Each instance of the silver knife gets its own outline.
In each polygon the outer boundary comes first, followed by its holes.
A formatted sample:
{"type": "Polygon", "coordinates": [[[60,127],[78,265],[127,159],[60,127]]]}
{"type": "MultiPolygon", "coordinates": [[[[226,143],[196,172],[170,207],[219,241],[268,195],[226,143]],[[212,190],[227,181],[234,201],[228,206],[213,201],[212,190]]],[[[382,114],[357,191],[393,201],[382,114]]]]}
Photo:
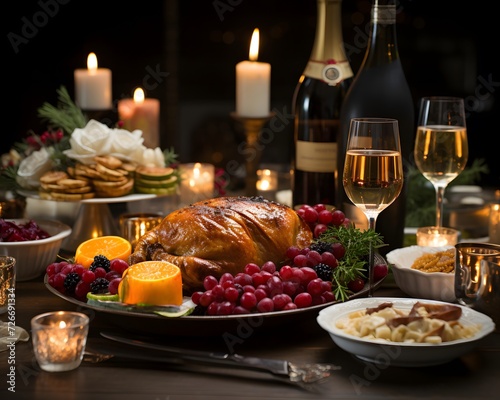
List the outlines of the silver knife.
{"type": "Polygon", "coordinates": [[[100,332],[101,336],[110,340],[124,344],[132,345],[137,347],[161,351],[169,354],[185,361],[192,361],[201,362],[211,365],[217,365],[247,369],[269,373],[279,376],[283,376],[292,382],[311,383],[330,376],[330,371],[341,368],[330,364],[307,364],[302,366],[283,360],[258,358],[256,357],[246,357],[236,354],[232,354],[220,352],[207,352],[174,347],[129,338],[112,333],[106,332],[100,332]]]}

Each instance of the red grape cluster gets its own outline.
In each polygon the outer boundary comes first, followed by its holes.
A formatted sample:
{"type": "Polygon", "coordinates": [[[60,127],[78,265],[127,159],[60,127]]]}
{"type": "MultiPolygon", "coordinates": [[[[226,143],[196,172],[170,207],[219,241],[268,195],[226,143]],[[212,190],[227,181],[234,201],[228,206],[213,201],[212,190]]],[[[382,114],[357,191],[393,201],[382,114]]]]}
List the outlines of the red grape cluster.
{"type": "Polygon", "coordinates": [[[124,271],[130,266],[126,261],[119,259],[112,259],[104,266],[94,266],[87,269],[80,264],[75,264],[65,261],[55,262],[48,265],[46,271],[48,278],[48,284],[60,292],[73,297],[81,301],[86,301],[87,292],[98,293],[105,293],[116,294],[120,282],[124,271]]]}
{"type": "Polygon", "coordinates": [[[228,315],[258,313],[305,308],[313,305],[326,303],[335,300],[330,281],[322,281],[312,268],[306,267],[301,268],[284,265],[278,271],[274,262],[268,261],[260,267],[256,264],[250,263],[245,266],[243,272],[238,273],[234,276],[229,273],[225,273],[218,279],[211,275],[204,279],[204,291],[199,291],[192,294],[191,299],[202,311],[206,315],[228,315]]]}
{"type": "Polygon", "coordinates": [[[318,238],[323,232],[327,230],[328,226],[340,226],[342,225],[347,227],[351,225],[350,219],[346,217],[343,211],[336,209],[329,210],[324,204],[306,205],[301,205],[297,212],[309,226],[313,232],[314,238],[318,238]]]}

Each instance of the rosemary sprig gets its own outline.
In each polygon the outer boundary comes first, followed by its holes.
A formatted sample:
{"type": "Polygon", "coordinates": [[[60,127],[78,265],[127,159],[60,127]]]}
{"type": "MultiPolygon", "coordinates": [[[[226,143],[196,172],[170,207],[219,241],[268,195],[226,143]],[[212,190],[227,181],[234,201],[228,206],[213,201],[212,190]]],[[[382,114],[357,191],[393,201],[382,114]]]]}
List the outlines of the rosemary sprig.
{"type": "Polygon", "coordinates": [[[350,293],[347,285],[351,281],[358,277],[365,277],[367,258],[371,244],[375,250],[386,245],[381,235],[373,230],[369,229],[363,231],[353,226],[346,227],[342,226],[329,226],[327,230],[315,241],[330,243],[338,243],[342,244],[346,251],[344,257],[338,261],[338,265],[333,271],[333,276],[332,281],[335,298],[342,301],[346,301],[350,293]]]}
{"type": "Polygon", "coordinates": [[[84,128],[87,122],[87,120],[81,109],[74,103],[65,87],[61,86],[57,91],[58,97],[57,107],[47,102],[43,103],[41,107],[38,110],[38,116],[47,122],[50,128],[55,129],[62,129],[66,134],[71,135],[76,128],[84,128]]]}

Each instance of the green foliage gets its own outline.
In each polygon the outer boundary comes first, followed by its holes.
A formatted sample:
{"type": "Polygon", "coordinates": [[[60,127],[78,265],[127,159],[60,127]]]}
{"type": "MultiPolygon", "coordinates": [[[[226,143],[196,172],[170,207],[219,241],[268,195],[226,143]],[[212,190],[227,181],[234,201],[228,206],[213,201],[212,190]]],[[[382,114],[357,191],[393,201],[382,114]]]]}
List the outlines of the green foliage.
{"type": "Polygon", "coordinates": [[[171,149],[165,149],[163,152],[164,157],[166,166],[170,166],[176,164],[177,164],[178,160],[177,159],[178,155],[175,152],[173,148],[169,148],[171,149]]]}
{"type": "MultiPolygon", "coordinates": [[[[434,225],[436,212],[436,193],[433,186],[422,174],[416,166],[411,166],[409,170],[406,178],[408,182],[405,226],[414,227],[434,225]]],[[[484,159],[476,159],[460,174],[448,185],[448,188],[457,185],[468,185],[476,183],[480,180],[482,174],[487,174],[489,171],[484,159]]]]}
{"type": "Polygon", "coordinates": [[[76,128],[84,128],[88,121],[82,111],[72,100],[67,90],[63,85],[57,90],[58,98],[57,106],[52,105],[46,101],[38,110],[38,115],[42,120],[47,122],[49,129],[54,130],[61,129],[67,135],[71,135],[76,128]]]}
{"type": "Polygon", "coordinates": [[[331,226],[316,240],[328,243],[341,243],[346,250],[344,257],[338,261],[338,265],[333,271],[333,276],[332,281],[335,298],[341,301],[347,301],[349,294],[348,283],[358,277],[365,277],[364,273],[366,269],[367,259],[371,246],[375,249],[385,246],[382,235],[370,229],[363,231],[351,225],[350,227],[338,226],[331,226]]]}

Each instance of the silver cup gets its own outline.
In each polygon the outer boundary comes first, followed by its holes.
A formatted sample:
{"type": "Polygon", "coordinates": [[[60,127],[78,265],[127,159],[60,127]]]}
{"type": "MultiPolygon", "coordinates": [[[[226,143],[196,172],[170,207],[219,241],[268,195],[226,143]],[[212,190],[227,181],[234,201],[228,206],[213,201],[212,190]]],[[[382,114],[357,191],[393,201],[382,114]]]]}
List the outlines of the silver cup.
{"type": "Polygon", "coordinates": [[[470,307],[491,317],[499,330],[500,326],[500,245],[485,243],[460,243],[455,245],[456,251],[455,284],[455,294],[458,302],[462,305],[470,307]]]}

